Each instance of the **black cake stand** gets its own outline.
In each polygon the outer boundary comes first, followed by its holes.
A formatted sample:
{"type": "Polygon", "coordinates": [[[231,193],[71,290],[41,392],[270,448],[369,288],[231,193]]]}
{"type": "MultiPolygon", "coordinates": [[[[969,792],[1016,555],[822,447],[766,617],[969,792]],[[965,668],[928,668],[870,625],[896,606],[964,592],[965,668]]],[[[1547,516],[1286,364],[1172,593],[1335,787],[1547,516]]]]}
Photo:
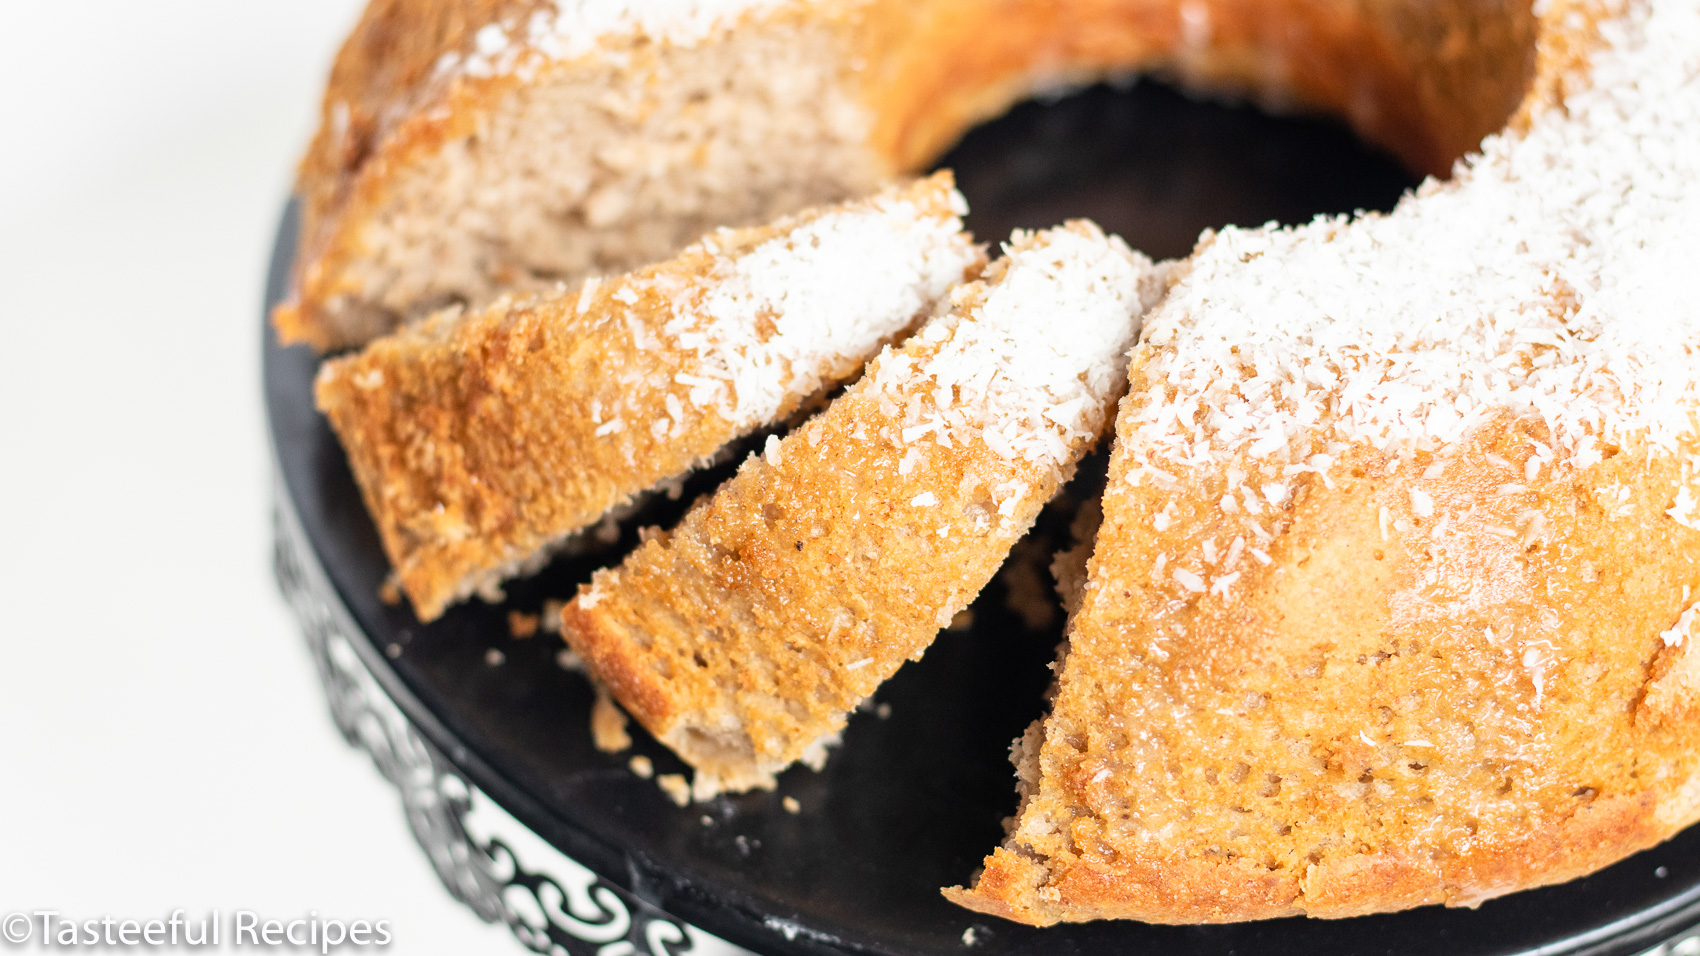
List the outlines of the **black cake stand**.
{"type": "MultiPolygon", "coordinates": [[[[1122,956],[1126,954],[1386,954],[1432,956],[1700,954],[1700,828],[1576,882],[1495,899],[1472,911],[1438,908],[1328,922],[1300,918],[1221,926],[1175,927],[1113,922],[1034,929],[956,909],[937,890],[970,879],[1016,804],[1007,746],[1039,713],[1061,624],[1033,627],[1008,610],[1003,578],[980,598],[970,630],[943,634],[922,661],[905,666],[853,720],[824,771],[790,770],[775,793],[748,794],[681,808],[626,767],[630,756],[599,753],[587,729],[592,693],[583,677],[560,666],[557,636],[513,637],[508,612],[534,613],[631,547],[637,523],[668,524],[725,470],[693,478],[681,500],[656,502],[606,552],[558,560],[537,577],[511,585],[505,605],[464,604],[427,627],[378,596],[388,568],[336,440],[310,399],[317,358],[305,348],[279,348],[268,330],[263,360],[266,401],[276,463],[276,575],[305,632],[339,728],[398,789],[411,827],[449,891],[487,920],[505,922],[535,952],[613,956],[648,953],[939,954],[1122,956]]],[[[968,223],[983,239],[1088,215],[1154,256],[1185,255],[1202,228],[1389,207],[1412,181],[1394,165],[1331,125],[1191,100],[1145,82],[1126,88],[1097,87],[1056,101],[1026,104],[968,136],[947,158],[974,210],[968,223]]],[[[278,301],[296,242],[293,204],[279,229],[266,303],[278,301]]],[[[664,774],[684,766],[636,728],[634,748],[664,774]]],[[[1058,547],[1063,518],[1047,514],[1030,548],[1058,547]]]]}

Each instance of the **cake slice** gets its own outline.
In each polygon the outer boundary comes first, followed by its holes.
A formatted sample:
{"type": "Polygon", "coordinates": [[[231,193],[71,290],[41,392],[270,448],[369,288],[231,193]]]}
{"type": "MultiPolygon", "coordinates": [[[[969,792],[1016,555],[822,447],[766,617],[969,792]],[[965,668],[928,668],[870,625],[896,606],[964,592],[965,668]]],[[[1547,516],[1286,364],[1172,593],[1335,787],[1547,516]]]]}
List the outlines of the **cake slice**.
{"type": "Polygon", "coordinates": [[[563,634],[591,671],[644,726],[696,768],[695,794],[773,786],[774,774],[796,760],[823,757],[822,743],[843,728],[848,712],[908,659],[916,658],[983,587],[1081,457],[1096,443],[1125,380],[1125,359],[1142,315],[1164,289],[1161,270],[1088,222],[1037,233],[1016,233],[981,281],[957,288],[950,306],[901,347],[885,351],[858,384],[784,439],[771,438],[718,493],[691,510],[678,527],[646,542],[617,568],[600,572],[562,612],[563,634]]]}
{"type": "Polygon", "coordinates": [[[761,228],[713,233],[675,258],[630,274],[528,299],[504,299],[471,316],[452,311],[373,343],[357,355],[327,362],[317,379],[316,398],[340,438],[401,585],[422,621],[434,619],[450,604],[474,593],[497,594],[501,580],[536,568],[571,535],[642,491],[700,465],[733,440],[794,411],[803,400],[855,374],[878,349],[930,313],[951,287],[976,273],[985,257],[960,228],[965,204],[946,171],[857,202],[807,212],[761,228]]]}
{"type": "Polygon", "coordinates": [[[1700,3],[1663,2],[1552,8],[1527,130],[1493,140],[1448,183],[1429,183],[1388,215],[1324,220],[1293,229],[1226,230],[1207,240],[1147,327],[1133,360],[1086,590],[1071,624],[1051,714],[1015,746],[1022,802],[1011,832],[972,888],[945,891],[960,904],[1030,924],[1105,918],[1207,923],[1301,914],[1334,918],[1434,903],[1471,906],[1498,894],[1578,877],[1668,837],[1700,818],[1700,710],[1691,706],[1700,575],[1700,311],[1690,279],[1700,233],[1700,3]]]}

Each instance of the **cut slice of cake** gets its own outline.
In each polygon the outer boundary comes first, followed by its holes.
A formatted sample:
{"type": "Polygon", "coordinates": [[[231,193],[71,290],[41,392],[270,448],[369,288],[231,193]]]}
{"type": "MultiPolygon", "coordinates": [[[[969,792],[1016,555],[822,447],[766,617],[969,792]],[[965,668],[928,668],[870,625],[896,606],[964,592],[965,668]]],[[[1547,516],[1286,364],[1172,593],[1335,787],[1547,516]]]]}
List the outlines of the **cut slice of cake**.
{"type": "Polygon", "coordinates": [[[774,774],[796,760],[823,757],[821,742],[843,728],[848,712],[908,659],[916,658],[983,587],[1081,457],[1097,442],[1125,382],[1125,361],[1141,316],[1164,290],[1163,271],[1089,223],[1079,222],[1037,234],[1017,233],[981,281],[957,288],[944,311],[901,347],[885,351],[858,384],[784,439],[775,438],[674,529],[645,543],[617,568],[600,572],[562,612],[563,635],[589,669],[644,726],[696,768],[696,794],[773,786],[774,774]]]}
{"type": "Polygon", "coordinates": [[[1700,309],[1691,278],[1700,232],[1700,3],[1661,2],[1549,9],[1541,78],[1524,133],[1495,138],[1449,183],[1430,183],[1388,215],[1322,220],[1296,229],[1226,230],[1206,241],[1148,326],[1133,361],[1088,581],[1071,625],[1051,714],[1015,748],[1022,802],[1006,844],[989,857],[975,887],[945,891],[957,903],[1031,924],[1106,918],[1206,923],[1299,914],[1339,917],[1433,903],[1468,906],[1510,891],[1574,878],[1670,836],[1700,817],[1700,708],[1693,708],[1696,599],[1700,594],[1700,309]]]}
{"type": "Polygon", "coordinates": [[[504,579],[537,567],[571,535],[644,490],[696,467],[732,441],[790,413],[809,397],[854,375],[879,348],[926,317],[952,287],[977,273],[985,257],[960,227],[965,205],[947,171],[843,206],[812,211],[760,228],[713,233],[675,259],[626,275],[527,300],[505,299],[471,316],[452,311],[373,343],[360,354],[327,362],[315,394],[342,442],[403,589],[423,621],[473,593],[493,594],[504,579]]]}

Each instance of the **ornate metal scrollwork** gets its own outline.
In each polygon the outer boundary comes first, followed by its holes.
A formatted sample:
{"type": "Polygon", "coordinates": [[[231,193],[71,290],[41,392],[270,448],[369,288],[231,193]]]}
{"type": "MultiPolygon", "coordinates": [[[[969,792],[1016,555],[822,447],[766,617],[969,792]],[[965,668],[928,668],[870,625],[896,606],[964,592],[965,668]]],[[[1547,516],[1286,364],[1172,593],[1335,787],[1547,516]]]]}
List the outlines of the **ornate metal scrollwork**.
{"type": "Polygon", "coordinates": [[[380,773],[398,789],[411,830],[449,892],[488,922],[505,922],[528,949],[557,956],[732,956],[745,952],[674,918],[599,877],[546,844],[472,785],[436,747],[423,737],[384,690],[355,649],[356,627],[320,568],[288,503],[280,499],[274,511],[274,572],[280,588],[302,628],[326,694],[335,723],[347,742],[370,755],[380,773]]]}

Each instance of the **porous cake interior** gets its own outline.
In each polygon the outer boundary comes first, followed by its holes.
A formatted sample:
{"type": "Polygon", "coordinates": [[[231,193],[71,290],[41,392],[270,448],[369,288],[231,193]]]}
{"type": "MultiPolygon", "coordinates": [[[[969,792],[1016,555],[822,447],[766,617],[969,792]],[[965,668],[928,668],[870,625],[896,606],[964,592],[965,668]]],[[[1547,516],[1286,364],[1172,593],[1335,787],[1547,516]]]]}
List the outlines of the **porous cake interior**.
{"type": "Polygon", "coordinates": [[[594,60],[543,66],[537,82],[516,85],[480,123],[476,136],[451,140],[402,175],[362,238],[369,255],[351,262],[348,279],[365,293],[331,303],[344,337],[355,341],[456,301],[481,303],[500,291],[539,287],[625,271],[660,260],[717,227],[752,225],[809,206],[869,193],[890,173],[860,147],[868,119],[844,83],[842,37],[824,23],[779,19],[736,31],[719,43],[661,50],[646,41],[627,41],[594,60]]]}

